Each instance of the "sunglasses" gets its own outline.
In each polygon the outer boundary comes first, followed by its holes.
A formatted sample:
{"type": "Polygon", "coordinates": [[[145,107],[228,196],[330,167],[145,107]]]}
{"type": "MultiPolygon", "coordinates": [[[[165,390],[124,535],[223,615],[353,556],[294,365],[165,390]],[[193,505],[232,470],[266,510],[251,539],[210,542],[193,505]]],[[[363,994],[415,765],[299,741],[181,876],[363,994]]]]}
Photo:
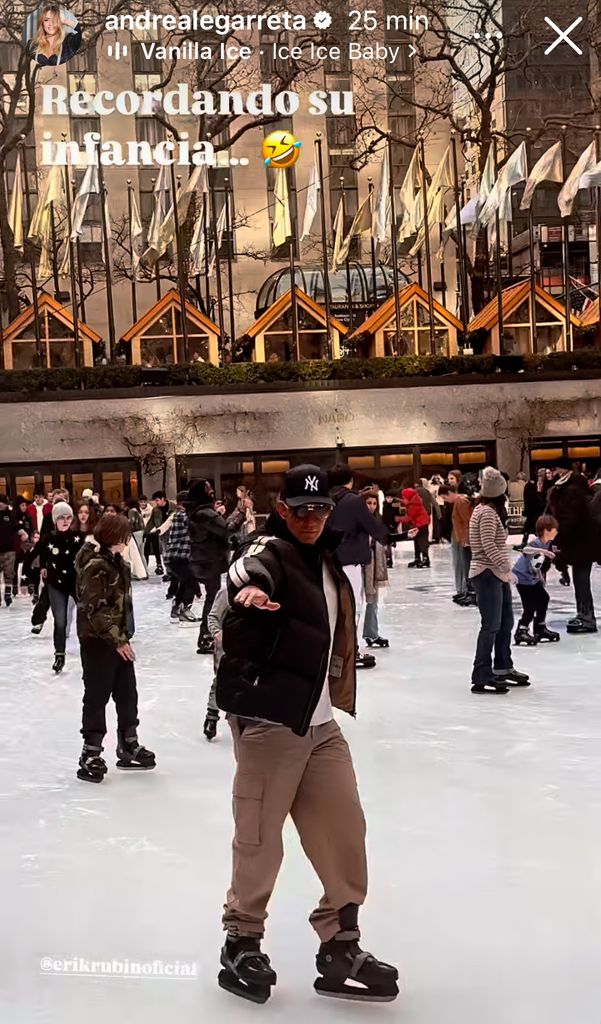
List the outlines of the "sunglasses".
{"type": "Polygon", "coordinates": [[[296,518],[301,519],[307,519],[311,517],[321,520],[326,520],[330,515],[332,511],[331,507],[327,505],[315,504],[308,504],[291,509],[296,518]]]}

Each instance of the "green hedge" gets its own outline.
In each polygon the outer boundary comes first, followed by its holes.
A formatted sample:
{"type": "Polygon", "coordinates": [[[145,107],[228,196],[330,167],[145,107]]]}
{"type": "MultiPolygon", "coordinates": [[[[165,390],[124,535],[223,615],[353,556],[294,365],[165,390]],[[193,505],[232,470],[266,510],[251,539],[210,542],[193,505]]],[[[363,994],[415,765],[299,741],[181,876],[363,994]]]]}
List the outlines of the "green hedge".
{"type": "Polygon", "coordinates": [[[60,391],[165,387],[193,385],[218,387],[222,386],[288,382],[376,380],[453,375],[483,376],[498,373],[593,371],[601,371],[601,348],[549,355],[503,356],[410,356],[368,359],[347,359],[332,361],[311,361],[295,363],[235,363],[222,368],[203,363],[186,366],[173,366],[151,371],[138,366],[111,365],[90,368],[16,371],[0,371],[0,392],[25,393],[31,394],[47,391],[60,391]]]}

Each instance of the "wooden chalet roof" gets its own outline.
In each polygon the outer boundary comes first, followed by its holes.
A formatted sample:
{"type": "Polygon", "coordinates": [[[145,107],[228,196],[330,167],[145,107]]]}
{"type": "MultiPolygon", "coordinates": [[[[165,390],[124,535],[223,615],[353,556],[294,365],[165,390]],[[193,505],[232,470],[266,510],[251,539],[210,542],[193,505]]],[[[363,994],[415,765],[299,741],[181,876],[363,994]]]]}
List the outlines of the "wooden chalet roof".
{"type": "MultiPolygon", "coordinates": [[[[181,312],[181,301],[179,291],[172,287],[133,324],[122,336],[121,341],[130,341],[135,337],[145,334],[151,326],[159,320],[164,313],[174,307],[181,312]]],[[[186,310],[187,318],[193,322],[204,331],[208,331],[219,336],[220,332],[219,327],[199,309],[186,300],[186,310]]]]}
{"type": "MultiPolygon", "coordinates": [[[[46,292],[41,292],[38,296],[38,310],[40,314],[46,311],[70,330],[74,331],[74,318],[72,312],[46,292]]],[[[34,320],[34,307],[32,303],[9,324],[3,331],[3,338],[8,341],[18,336],[34,320]]],[[[78,329],[80,336],[85,337],[94,343],[98,343],[102,340],[101,336],[85,323],[78,319],[78,329]]]]}
{"type": "MultiPolygon", "coordinates": [[[[269,326],[291,306],[292,300],[292,290],[288,289],[251,325],[245,330],[244,335],[250,338],[254,338],[269,326]]],[[[311,314],[321,323],[326,324],[326,313],[324,308],[313,300],[310,296],[301,289],[296,287],[296,297],[298,304],[311,314]]],[[[348,328],[335,317],[330,316],[331,326],[343,336],[348,332],[348,328]]]]}
{"type": "MultiPolygon", "coordinates": [[[[393,294],[377,309],[355,330],[354,335],[374,334],[394,316],[395,310],[395,299],[393,294]]],[[[428,294],[419,284],[414,282],[399,291],[399,300],[401,308],[415,297],[428,309],[429,305],[428,294]]],[[[434,299],[433,306],[435,311],[440,317],[459,331],[463,330],[462,324],[456,316],[434,299]]]]}
{"type": "MultiPolygon", "coordinates": [[[[507,320],[512,312],[528,298],[530,291],[530,280],[524,280],[502,290],[502,303],[503,321],[507,320]]],[[[498,306],[497,295],[477,314],[473,317],[468,326],[468,331],[472,332],[481,329],[489,330],[498,323],[498,306]]],[[[565,317],[565,306],[547,291],[537,284],[536,289],[536,296],[558,314],[561,319],[565,317]]],[[[577,316],[572,313],[571,318],[573,325],[578,326],[581,322],[577,316]]]]}
{"type": "Polygon", "coordinates": [[[600,307],[599,298],[597,298],[589,304],[589,305],[580,315],[580,323],[584,326],[590,326],[599,323],[600,317],[600,307]]]}

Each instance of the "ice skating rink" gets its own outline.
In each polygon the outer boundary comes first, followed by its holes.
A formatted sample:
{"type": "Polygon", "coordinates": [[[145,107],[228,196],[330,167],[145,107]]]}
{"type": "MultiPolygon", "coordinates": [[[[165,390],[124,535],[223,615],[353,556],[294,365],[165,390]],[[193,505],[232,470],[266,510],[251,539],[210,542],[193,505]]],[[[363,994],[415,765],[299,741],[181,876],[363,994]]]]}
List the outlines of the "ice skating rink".
{"type": "MultiPolygon", "coordinates": [[[[479,613],[453,606],[449,549],[432,548],[432,571],[408,571],[409,549],[404,545],[381,609],[381,630],[392,642],[374,670],[360,674],[357,721],[339,716],[353,751],[367,820],[371,894],[362,918],[365,948],[400,966],[402,994],[395,1004],[366,1006],[318,998],[313,991],[316,938],[306,920],[321,891],[291,828],[286,833],[286,858],[272,903],[265,944],[280,978],[270,1003],[260,1009],[217,988],[221,906],[230,868],[232,749],[226,725],[211,746],[200,733],[213,659],[195,655],[195,627],[170,624],[164,586],[155,580],[135,587],[142,741],[157,752],[158,770],[143,775],[114,769],[114,711],[105,752],[110,772],[99,787],[76,780],[81,684],[76,638],[70,637],[66,671],[54,679],[50,621],[39,638],[29,635],[29,599],[0,610],[0,832],[1,898],[0,1020],[5,1024],[195,1024],[265,1019],[289,1024],[389,1020],[410,1024],[588,1024],[601,1020],[601,636],[566,637],[565,622],[573,613],[573,595],[553,582],[550,626],[562,630],[561,644],[515,651],[516,666],[532,674],[533,686],[502,697],[472,696],[467,685],[479,613]]],[[[596,601],[601,612],[601,570],[595,569],[596,601]]]]}

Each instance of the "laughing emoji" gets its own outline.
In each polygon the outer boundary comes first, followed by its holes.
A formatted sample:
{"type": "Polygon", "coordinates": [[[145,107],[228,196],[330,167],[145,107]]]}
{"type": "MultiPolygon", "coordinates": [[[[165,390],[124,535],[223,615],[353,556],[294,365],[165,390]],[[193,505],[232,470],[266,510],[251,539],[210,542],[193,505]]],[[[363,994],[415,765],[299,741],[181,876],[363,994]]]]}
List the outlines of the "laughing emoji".
{"type": "Polygon", "coordinates": [[[275,167],[286,168],[294,166],[300,155],[301,142],[297,140],[290,132],[279,130],[270,133],[263,141],[262,149],[265,165],[275,167]]]}

